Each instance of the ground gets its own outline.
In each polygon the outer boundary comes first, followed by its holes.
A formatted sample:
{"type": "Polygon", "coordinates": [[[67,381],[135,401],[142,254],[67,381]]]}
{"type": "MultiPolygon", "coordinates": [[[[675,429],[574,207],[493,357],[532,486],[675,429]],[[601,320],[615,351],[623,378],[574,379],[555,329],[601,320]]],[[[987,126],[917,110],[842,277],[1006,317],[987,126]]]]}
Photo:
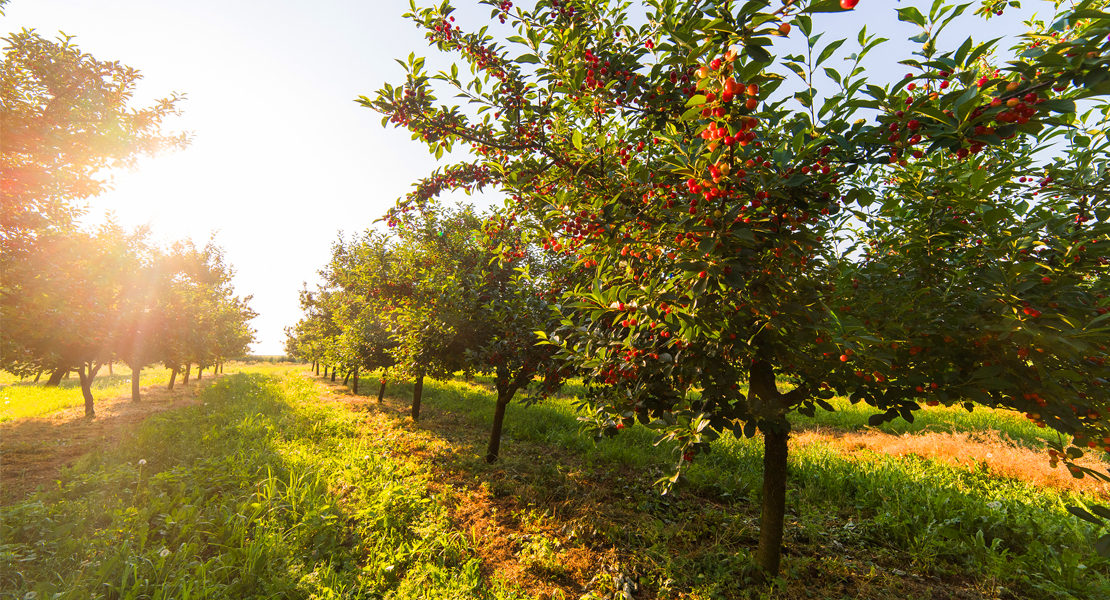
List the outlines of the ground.
{"type": "MultiPolygon", "coordinates": [[[[753,544],[757,531],[753,515],[731,512],[715,498],[686,493],[668,509],[658,508],[673,501],[660,498],[650,485],[651,477],[630,467],[596,468],[559,445],[509,439],[512,454],[491,468],[481,464],[486,428],[463,415],[446,410],[427,410],[418,423],[408,419],[409,400],[404,394],[388,395],[381,405],[372,397],[351,395],[345,387],[317,378],[322,401],[340,404],[361,415],[368,431],[381,431],[384,420],[410,433],[423,432],[432,436],[400,435],[393,453],[417,458],[434,473],[433,493],[448,507],[454,530],[468,537],[486,581],[503,581],[537,598],[576,598],[589,591],[603,596],[628,590],[636,598],[681,597],[641,584],[635,558],[615,542],[638,513],[637,504],[651,502],[655,513],[682,515],[663,526],[669,545],[681,547],[684,536],[689,536],[689,555],[705,550],[694,542],[710,532],[728,555],[753,544]]],[[[128,396],[99,400],[97,417],[87,420],[79,407],[45,417],[17,419],[0,425],[0,504],[9,504],[55,482],[62,470],[86,456],[127,441],[146,417],[196,402],[197,385],[192,385],[168,392],[160,386],[143,389],[143,402],[133,404],[128,396]]],[[[1053,488],[1081,491],[1106,499],[1108,487],[1090,479],[1074,480],[1062,469],[1050,469],[1042,454],[991,433],[965,434],[934,432],[898,435],[815,426],[796,432],[791,443],[796,446],[818,443],[832,444],[840,454],[865,460],[874,453],[919,456],[1053,488]]],[[[898,555],[882,560],[836,543],[826,548],[792,528],[786,551],[802,571],[790,574],[793,581],[819,578],[821,591],[855,597],[887,597],[896,590],[902,598],[1007,598],[1013,595],[986,593],[980,583],[952,574],[941,579],[924,570],[918,575],[898,555]]],[[[332,493],[342,498],[341,482],[332,493]]]]}
{"type": "Polygon", "coordinates": [[[210,377],[186,386],[178,384],[172,392],[161,386],[152,386],[141,389],[141,402],[131,402],[130,395],[98,399],[95,404],[97,413],[94,418],[85,418],[83,407],[70,408],[42,417],[14,419],[0,425],[0,504],[7,504],[24,498],[38,488],[52,485],[63,468],[71,466],[83,457],[125,441],[145,419],[159,412],[197,403],[197,392],[215,379],[210,377]]]}

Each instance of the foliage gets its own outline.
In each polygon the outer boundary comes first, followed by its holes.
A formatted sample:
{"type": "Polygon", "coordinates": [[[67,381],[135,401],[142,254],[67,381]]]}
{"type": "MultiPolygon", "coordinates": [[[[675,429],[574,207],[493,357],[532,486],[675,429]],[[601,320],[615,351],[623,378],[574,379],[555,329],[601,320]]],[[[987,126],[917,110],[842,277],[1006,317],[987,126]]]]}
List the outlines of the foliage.
{"type": "MultiPolygon", "coordinates": [[[[464,78],[457,66],[434,75],[424,72],[424,59],[409,55],[406,80],[360,102],[385,114],[383,121],[407,128],[437,156],[465,143],[476,160],[437,171],[390,211],[392,223],[427,205],[445,188],[494,185],[511,195],[507,216],[536,221],[556,252],[571,252],[596,272],[596,282],[569,292],[563,306],[564,326],[550,337],[587,376],[597,432],[605,436],[639,421],[682,447],[678,474],[722,432],[765,436],[768,449],[760,564],[770,576],[777,572],[790,412],[812,414],[837,391],[882,410],[876,421],[911,417],[923,398],[1026,410],[1039,399],[1052,407],[1047,424],[1067,434],[1102,438],[1105,391],[1085,391],[1106,378],[1097,341],[1108,339],[1106,325],[1090,316],[1106,266],[1097,259],[1060,267],[1021,262],[1014,253],[1038,240],[1060,254],[1097,241],[1106,229],[1098,183],[1022,209],[1023,177],[1043,169],[1037,150],[1074,124],[1078,101],[1107,94],[1109,16],[1098,2],[1059,8],[1049,25],[1034,26],[1009,63],[995,65],[994,41],[943,48],[938,34],[970,6],[934,2],[926,15],[913,6],[898,9],[899,19],[921,26],[921,50],[903,61],[912,72],[900,81],[871,83],[859,61],[884,41],[861,30],[845,72],[828,63],[850,40],[823,41],[814,21],[843,8],[836,2],[717,3],[649,1],[643,27],[631,26],[627,4],[538,1],[530,11],[493,1],[494,15],[518,31],[501,46],[485,28],[471,32],[454,23],[449,3],[408,13],[439,51],[455,54],[470,67],[464,78]],[[1056,304],[1052,344],[1037,342],[1049,361],[1038,365],[1010,351],[1029,343],[1025,333],[1010,341],[1015,319],[996,305],[1020,306],[1029,281],[1040,281],[1056,304]],[[983,255],[951,269],[935,260],[936,252],[983,238],[983,255]],[[796,28],[807,52],[775,59],[770,50],[796,28]],[[438,105],[433,84],[447,87],[472,104],[472,111],[438,105]],[[882,261],[857,253],[851,242],[880,240],[882,261]],[[1012,382],[1000,379],[999,354],[1009,355],[1012,382]],[[802,90],[789,94],[786,80],[798,76],[802,90]],[[1000,346],[975,339],[986,334],[1003,337],[1000,346]],[[776,387],[780,376],[794,384],[785,394],[776,387]]],[[[1090,158],[1078,162],[1087,181],[1100,179],[1101,145],[1078,140],[1090,158]]]]}
{"type": "Polygon", "coordinates": [[[74,228],[56,228],[40,231],[35,244],[21,251],[20,271],[26,276],[5,278],[0,309],[5,325],[0,334],[3,370],[24,376],[77,369],[82,381],[88,415],[94,414],[91,386],[101,367],[111,361],[124,361],[136,369],[158,361],[173,369],[194,361],[202,366],[245,353],[254,333],[247,324],[256,314],[246,305],[250,298],[237,298],[230,283],[233,272],[223,261],[222,250],[210,242],[200,253],[189,243],[178,243],[169,257],[147,241],[145,228],[130,233],[111,221],[91,231],[74,228]]]}
{"type": "Polygon", "coordinates": [[[78,210],[74,203],[101,193],[107,186],[102,170],[133,166],[138,156],[151,156],[166,150],[184,148],[190,142],[189,134],[168,134],[161,131],[162,120],[177,113],[184,95],[174,94],[144,109],[128,106],[140,77],[139,71],[116,62],[100,61],[78,49],[69,35],[52,42],[30,29],[6,36],[0,88],[0,157],[3,174],[2,196],[4,208],[0,225],[4,233],[5,252],[29,242],[20,232],[67,224],[78,210]]]}

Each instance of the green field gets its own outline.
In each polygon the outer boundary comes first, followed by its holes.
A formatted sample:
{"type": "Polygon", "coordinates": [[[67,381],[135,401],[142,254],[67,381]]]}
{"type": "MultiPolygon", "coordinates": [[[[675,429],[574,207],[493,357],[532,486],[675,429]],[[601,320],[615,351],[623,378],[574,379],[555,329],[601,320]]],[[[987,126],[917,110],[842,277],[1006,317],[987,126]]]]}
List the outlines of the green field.
{"type": "MultiPolygon", "coordinates": [[[[42,384],[47,375],[37,384],[33,382],[33,378],[21,378],[0,370],[0,422],[21,418],[43,416],[65,409],[83,406],[84,402],[76,372],[55,387],[46,387],[42,384]]],[[[92,390],[95,400],[101,400],[129,396],[131,392],[131,369],[123,364],[113,366],[113,374],[109,376],[107,367],[102,368],[101,373],[93,380],[92,390]]],[[[142,387],[167,385],[172,371],[162,366],[143,368],[139,382],[142,387]]],[[[226,363],[224,373],[239,372],[255,372],[266,369],[272,370],[274,366],[266,363],[252,364],[226,363]]],[[[211,375],[209,371],[202,374],[202,381],[211,375]]],[[[179,372],[176,385],[181,385],[182,376],[179,372]]],[[[194,369],[192,381],[196,381],[194,369]]]]}
{"type": "MultiPolygon", "coordinates": [[[[321,402],[319,388],[296,367],[256,366],[204,389],[202,405],[165,413],[147,420],[131,443],[99,456],[89,456],[63,475],[61,488],[1,509],[0,589],[14,597],[61,598],[610,598],[627,591],[635,598],[722,598],[1110,598],[1109,565],[1090,549],[1096,532],[1064,511],[1083,497],[924,459],[868,453],[846,457],[825,444],[811,444],[792,452],[784,572],[768,588],[751,584],[751,554],[757,537],[762,450],[758,441],[725,437],[694,463],[687,486],[663,497],[651,485],[676,459],[670,448],[652,445],[652,433],[637,426],[598,444],[581,435],[570,395],[533,407],[510,406],[500,462],[491,466],[482,460],[494,398],[482,381],[426,382],[422,420],[416,425],[402,415],[412,384],[391,384],[386,410],[338,390],[339,398],[363,403],[321,402]]],[[[926,410],[933,422],[915,426],[970,432],[993,423],[1008,427],[1010,437],[1036,439],[1018,418],[926,410]]],[[[848,429],[860,425],[853,410],[823,416],[848,429]]],[[[376,396],[378,385],[364,385],[363,394],[376,396]]]]}

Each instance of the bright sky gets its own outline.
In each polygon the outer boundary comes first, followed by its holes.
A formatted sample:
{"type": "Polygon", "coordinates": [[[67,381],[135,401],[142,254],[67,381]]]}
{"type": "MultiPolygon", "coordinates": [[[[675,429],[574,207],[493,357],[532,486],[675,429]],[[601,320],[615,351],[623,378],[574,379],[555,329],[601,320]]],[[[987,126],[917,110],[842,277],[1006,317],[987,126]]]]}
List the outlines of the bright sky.
{"type": "MultiPolygon", "coordinates": [[[[168,130],[194,132],[194,144],[185,151],[142,162],[137,171],[117,174],[114,190],[89,201],[91,223],[110,209],[124,226],[151,224],[155,238],[165,241],[188,237],[203,245],[213,231],[235,269],[237,294],[254,296],[251,305],[260,315],[252,324],[258,331],[257,354],[282,354],[285,328],[301,318],[297,293],[305,280],[313,287],[339,230],[349,233],[369,228],[418,179],[437,167],[434,159],[403,131],[381,128],[381,115],[354,102],[357,95],[373,96],[384,82],[403,82],[403,71],[393,58],[434,54],[416,28],[400,16],[408,10],[408,0],[316,0],[312,2],[280,0],[96,0],[12,0],[1,20],[5,33],[29,27],[51,38],[61,31],[74,36],[79,48],[101,60],[117,60],[144,73],[134,106],[144,106],[175,91],[187,93],[183,116],[168,123],[168,130]]],[[[890,81],[909,70],[886,60],[909,55],[907,39],[917,28],[897,21],[893,9],[912,4],[926,12],[930,2],[861,1],[857,10],[818,21],[831,27],[824,41],[849,36],[849,49],[862,23],[891,41],[869,66],[869,77],[890,81]]],[[[467,0],[458,0],[457,23],[470,30],[489,23],[489,8],[467,0]]],[[[941,47],[955,47],[968,35],[985,40],[982,21],[977,31],[947,31],[941,47]]],[[[996,31],[1016,31],[1021,19],[1013,12],[988,24],[996,31]]],[[[1025,15],[1033,8],[1051,11],[1052,2],[1026,2],[1025,15]]]]}

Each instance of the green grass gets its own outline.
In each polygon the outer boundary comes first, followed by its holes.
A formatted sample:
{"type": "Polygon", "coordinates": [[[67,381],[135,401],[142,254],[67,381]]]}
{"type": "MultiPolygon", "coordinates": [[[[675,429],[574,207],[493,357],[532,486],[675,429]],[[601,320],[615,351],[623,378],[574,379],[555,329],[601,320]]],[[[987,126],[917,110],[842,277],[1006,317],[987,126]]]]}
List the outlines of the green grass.
{"type": "MultiPolygon", "coordinates": [[[[973,433],[988,431],[996,432],[1023,446],[1032,449],[1042,449],[1046,447],[1045,442],[1059,440],[1059,434],[1051,429],[1037,427],[1020,413],[1011,410],[974,407],[970,412],[963,405],[927,407],[922,402],[923,409],[915,412],[912,424],[900,417],[876,427],[868,426],[868,417],[883,412],[862,402],[853,404],[845,397],[836,397],[827,401],[835,410],[831,412],[818,408],[813,418],[796,413],[791,415],[790,419],[797,429],[820,427],[833,427],[849,431],[856,431],[872,429],[893,434],[928,432],[973,433]]],[[[567,394],[584,396],[586,389],[578,383],[567,387],[567,394]]],[[[789,389],[789,385],[779,381],[781,389],[789,389]]],[[[741,386],[741,392],[747,393],[747,389],[741,386]]]]}
{"type": "MultiPolygon", "coordinates": [[[[45,374],[38,384],[33,383],[33,378],[22,379],[0,370],[0,422],[27,417],[40,417],[65,409],[83,406],[84,402],[78,377],[75,372],[69,379],[63,379],[58,387],[47,387],[42,384],[49,374],[45,374]]],[[[101,369],[100,373],[93,381],[92,390],[95,401],[131,395],[131,369],[125,365],[118,364],[113,367],[114,374],[109,376],[107,367],[101,369]]],[[[267,363],[247,364],[227,363],[223,372],[257,372],[276,373],[299,367],[290,363],[271,364],[267,363]]],[[[158,366],[143,368],[139,382],[142,387],[168,385],[171,370],[158,366]]],[[[211,376],[211,370],[202,375],[202,381],[211,376]]],[[[177,385],[181,385],[183,374],[178,374],[177,385]]],[[[194,369],[190,384],[196,381],[194,369]]]]}
{"type": "MultiPolygon", "coordinates": [[[[1024,446],[1034,449],[1043,449],[1046,441],[1058,440],[1058,434],[1050,429],[1037,427],[1020,413],[1006,410],[977,407],[971,412],[961,406],[946,407],[925,407],[915,412],[913,424],[899,418],[874,429],[894,434],[916,433],[928,431],[937,432],[970,433],[986,431],[995,431],[1024,446]]],[[[828,401],[836,410],[832,412],[818,410],[813,419],[796,413],[790,418],[800,429],[815,426],[834,427],[850,430],[870,429],[867,423],[868,418],[880,411],[861,402],[854,405],[846,398],[838,397],[828,401]]]]}
{"type": "MultiPolygon", "coordinates": [[[[33,379],[22,380],[8,373],[0,371],[0,422],[18,418],[42,416],[68,408],[83,406],[84,402],[77,373],[64,380],[56,387],[47,387],[42,384],[49,374],[45,374],[38,384],[33,383],[33,379]]],[[[116,365],[113,370],[115,375],[108,375],[106,366],[93,381],[92,392],[95,400],[114,398],[131,394],[131,370],[124,365],[116,365]]],[[[170,370],[160,367],[143,368],[140,379],[140,386],[160,385],[164,386],[169,382],[170,370]]]]}
{"type": "MultiPolygon", "coordinates": [[[[1110,598],[1110,564],[1093,553],[1094,530],[1067,513],[1065,506],[1092,499],[925,459],[866,452],[860,457],[844,456],[826,444],[813,444],[792,452],[785,588],[806,586],[805,570],[819,561],[837,560],[838,547],[861,558],[862,563],[945,578],[974,578],[979,589],[1031,598],[1110,598]]],[[[676,501],[661,497],[644,482],[666,473],[678,459],[672,448],[653,446],[654,433],[636,426],[598,444],[581,435],[572,397],[559,397],[537,406],[510,405],[507,415],[501,467],[525,479],[507,485],[503,493],[519,494],[519,504],[540,503],[562,485],[572,487],[568,474],[633,473],[632,481],[624,480],[631,521],[600,524],[616,546],[633,555],[657,588],[704,590],[693,598],[746,597],[744,578],[754,544],[762,477],[762,441],[725,436],[689,469],[689,482],[676,501]],[[682,534],[706,541],[734,538],[732,545],[676,543],[672,536],[682,534]],[[557,451],[537,459],[535,446],[565,449],[572,456],[563,463],[557,451]],[[715,514],[706,516],[693,509],[706,526],[691,526],[691,507],[708,508],[715,514]]],[[[426,382],[423,413],[461,415],[485,432],[492,420],[493,397],[480,377],[474,385],[462,381],[426,382]]],[[[978,431],[1000,428],[1016,439],[1036,440],[1041,432],[1023,430],[1021,421],[993,411],[933,410],[915,424],[893,424],[885,429],[896,432],[917,430],[978,431]]],[[[816,423],[859,428],[871,413],[848,405],[844,411],[819,416],[816,423]]],[[[485,440],[481,437],[470,454],[457,457],[460,470],[479,475],[488,471],[480,457],[485,440]]],[[[397,383],[389,393],[402,397],[411,394],[411,384],[397,383]]]]}
{"type": "Polygon", "coordinates": [[[224,378],[203,391],[204,404],[159,415],[143,425],[134,441],[105,456],[93,456],[63,475],[59,489],[0,510],[0,589],[16,598],[209,598],[517,598],[516,591],[482,581],[464,535],[452,529],[440,503],[428,494],[428,470],[408,457],[394,455],[393,444],[402,434],[384,420],[372,431],[363,430],[356,416],[338,406],[318,403],[315,385],[295,375],[280,379],[259,374],[239,374],[224,378]]]}
{"type": "MultiPolygon", "coordinates": [[[[322,403],[302,365],[256,365],[207,387],[199,405],[156,415],[113,452],[89,456],[62,474],[58,487],[0,510],[0,590],[15,597],[60,598],[525,598],[524,591],[498,578],[497,564],[481,564],[478,549],[506,539],[486,539],[450,512],[477,492],[511,509],[498,522],[511,521],[514,559],[537,581],[558,582],[570,597],[608,598],[631,582],[658,598],[948,598],[960,593],[993,598],[1110,598],[1109,564],[1092,553],[1093,530],[1064,510],[1085,498],[938,462],[863,452],[845,456],[817,442],[792,452],[783,574],[768,587],[751,584],[752,554],[758,534],[762,449],[759,441],[724,437],[690,467],[688,485],[665,497],[650,485],[678,460],[672,448],[653,445],[653,432],[636,426],[597,444],[580,434],[573,396],[563,396],[532,407],[509,406],[500,462],[491,466],[482,461],[494,402],[487,380],[426,382],[422,421],[413,425],[396,411],[411,397],[412,383],[390,383],[393,411],[350,411],[338,403],[322,403]],[[570,568],[570,551],[592,552],[584,576],[570,568]]],[[[939,410],[932,426],[972,430],[983,425],[958,412],[939,410]]],[[[363,396],[377,396],[376,377],[363,376],[363,396]]],[[[841,427],[857,427],[846,411],[836,414],[841,427]]]]}

